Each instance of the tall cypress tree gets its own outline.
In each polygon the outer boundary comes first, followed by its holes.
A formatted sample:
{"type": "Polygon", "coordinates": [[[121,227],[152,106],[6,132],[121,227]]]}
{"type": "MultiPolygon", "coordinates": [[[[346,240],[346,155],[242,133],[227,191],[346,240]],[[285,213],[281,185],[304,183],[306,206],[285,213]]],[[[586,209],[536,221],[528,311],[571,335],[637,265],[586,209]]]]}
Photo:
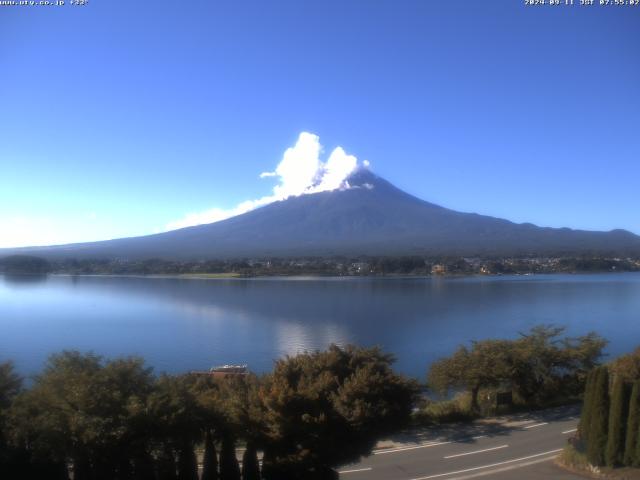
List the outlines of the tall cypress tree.
{"type": "Polygon", "coordinates": [[[175,456],[172,447],[165,444],[158,454],[156,463],[158,480],[177,480],[175,456]]]}
{"type": "Polygon", "coordinates": [[[587,457],[590,463],[597,466],[601,466],[605,464],[605,452],[607,444],[608,423],[609,411],[609,377],[607,367],[598,367],[597,375],[594,384],[593,400],[589,430],[589,438],[587,446],[587,457]]]}
{"type": "Polygon", "coordinates": [[[635,453],[632,465],[635,467],[640,467],[640,427],[636,435],[636,440],[635,453]]]}
{"type": "Polygon", "coordinates": [[[262,467],[261,472],[263,480],[277,480],[277,471],[275,467],[276,457],[271,449],[266,445],[263,452],[262,467]]]}
{"type": "Polygon", "coordinates": [[[594,379],[597,373],[597,369],[592,369],[588,374],[586,379],[585,390],[583,398],[583,404],[580,421],[578,427],[578,436],[584,446],[588,443],[590,422],[592,413],[593,401],[594,395],[593,395],[595,383],[594,379]]]}
{"type": "Polygon", "coordinates": [[[243,455],[242,472],[242,480],[260,480],[259,462],[258,461],[256,448],[254,442],[248,441],[246,449],[243,455]]]}
{"type": "Polygon", "coordinates": [[[220,480],[241,480],[241,474],[236,455],[235,444],[233,437],[229,434],[224,434],[222,442],[220,460],[220,480]]]}
{"type": "Polygon", "coordinates": [[[93,476],[93,474],[89,460],[87,459],[85,455],[80,455],[73,459],[73,466],[74,480],[90,480],[93,476]]]}
{"type": "Polygon", "coordinates": [[[218,464],[215,446],[211,432],[207,431],[205,434],[204,455],[203,462],[203,470],[201,480],[218,480],[219,477],[218,472],[218,464]]]}
{"type": "Polygon", "coordinates": [[[628,413],[629,401],[627,385],[620,375],[616,375],[613,387],[610,404],[609,423],[607,445],[605,458],[607,466],[614,467],[622,464],[625,450],[626,426],[628,418],[628,413]]]}
{"type": "Polygon", "coordinates": [[[178,480],[198,480],[197,461],[194,449],[190,442],[185,442],[181,447],[178,453],[178,480]]]}
{"type": "Polygon", "coordinates": [[[623,464],[626,466],[637,466],[636,459],[636,450],[639,434],[640,436],[640,380],[633,383],[633,385],[629,402],[629,411],[625,443],[625,449],[623,459],[623,464]]]}
{"type": "Polygon", "coordinates": [[[66,464],[63,462],[49,461],[46,460],[42,461],[37,461],[24,465],[22,470],[16,473],[18,475],[3,477],[1,478],[16,479],[32,479],[63,480],[69,480],[69,476],[66,464]]]}
{"type": "Polygon", "coordinates": [[[156,478],[155,470],[154,465],[154,461],[150,454],[146,451],[142,451],[137,453],[134,457],[133,461],[134,469],[134,476],[135,480],[155,480],[156,478]]]}

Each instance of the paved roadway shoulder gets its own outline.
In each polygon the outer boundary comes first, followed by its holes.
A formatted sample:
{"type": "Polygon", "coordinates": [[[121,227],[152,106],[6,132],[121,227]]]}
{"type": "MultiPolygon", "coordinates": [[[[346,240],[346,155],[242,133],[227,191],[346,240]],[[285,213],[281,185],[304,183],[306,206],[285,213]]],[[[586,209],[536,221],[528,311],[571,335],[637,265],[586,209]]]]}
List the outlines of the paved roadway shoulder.
{"type": "Polygon", "coordinates": [[[551,478],[561,478],[572,479],[580,477],[564,472],[553,465],[552,461],[559,453],[575,430],[578,419],[578,409],[574,407],[565,407],[495,420],[454,425],[435,430],[396,437],[392,443],[387,442],[370,456],[358,463],[342,467],[340,477],[347,480],[460,480],[479,477],[504,479],[513,477],[516,469],[519,480],[551,478]]]}

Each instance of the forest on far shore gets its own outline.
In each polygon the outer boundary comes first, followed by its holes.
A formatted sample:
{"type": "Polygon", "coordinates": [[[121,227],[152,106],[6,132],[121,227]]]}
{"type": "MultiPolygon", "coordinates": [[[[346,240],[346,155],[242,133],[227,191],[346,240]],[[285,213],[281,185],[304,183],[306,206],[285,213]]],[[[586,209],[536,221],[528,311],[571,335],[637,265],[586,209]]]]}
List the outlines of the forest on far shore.
{"type": "Polygon", "coordinates": [[[70,259],[52,260],[26,255],[14,255],[0,258],[0,273],[11,274],[35,274],[56,273],[82,275],[200,275],[213,274],[245,277],[291,275],[342,276],[409,275],[425,276],[430,275],[468,275],[477,274],[494,275],[596,272],[625,272],[640,271],[640,259],[588,256],[519,257],[515,258],[477,257],[431,257],[409,256],[386,257],[282,258],[207,260],[182,261],[161,259],[132,260],[120,259],[70,259]]]}

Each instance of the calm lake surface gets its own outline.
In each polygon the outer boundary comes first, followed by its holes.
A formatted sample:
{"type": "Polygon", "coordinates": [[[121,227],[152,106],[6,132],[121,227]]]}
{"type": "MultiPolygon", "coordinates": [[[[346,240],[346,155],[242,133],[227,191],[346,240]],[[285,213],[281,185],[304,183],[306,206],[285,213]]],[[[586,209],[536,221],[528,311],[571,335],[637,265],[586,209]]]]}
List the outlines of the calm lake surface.
{"type": "Polygon", "coordinates": [[[536,324],[549,323],[566,326],[569,334],[578,336],[594,329],[610,341],[607,351],[613,356],[640,346],[640,273],[617,274],[512,276],[492,277],[444,278],[283,278],[199,280],[195,279],[51,276],[38,279],[0,278],[0,360],[13,359],[22,374],[39,372],[49,354],[66,349],[90,350],[109,357],[138,354],[158,371],[181,372],[226,363],[247,363],[256,372],[270,371],[274,359],[301,351],[321,349],[332,343],[342,344],[379,345],[398,356],[397,369],[422,379],[431,361],[450,354],[461,342],[492,337],[512,338],[536,324]]]}

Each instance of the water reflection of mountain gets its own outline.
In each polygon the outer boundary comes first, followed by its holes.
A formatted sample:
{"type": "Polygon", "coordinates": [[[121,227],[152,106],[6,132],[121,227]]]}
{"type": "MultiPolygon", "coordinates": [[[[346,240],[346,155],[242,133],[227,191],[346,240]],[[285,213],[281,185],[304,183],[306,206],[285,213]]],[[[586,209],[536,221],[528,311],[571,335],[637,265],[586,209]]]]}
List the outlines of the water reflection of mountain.
{"type": "Polygon", "coordinates": [[[48,278],[47,274],[17,274],[3,273],[5,274],[0,274],[0,276],[7,284],[14,285],[29,285],[42,283],[46,282],[47,278],[48,278]]]}

